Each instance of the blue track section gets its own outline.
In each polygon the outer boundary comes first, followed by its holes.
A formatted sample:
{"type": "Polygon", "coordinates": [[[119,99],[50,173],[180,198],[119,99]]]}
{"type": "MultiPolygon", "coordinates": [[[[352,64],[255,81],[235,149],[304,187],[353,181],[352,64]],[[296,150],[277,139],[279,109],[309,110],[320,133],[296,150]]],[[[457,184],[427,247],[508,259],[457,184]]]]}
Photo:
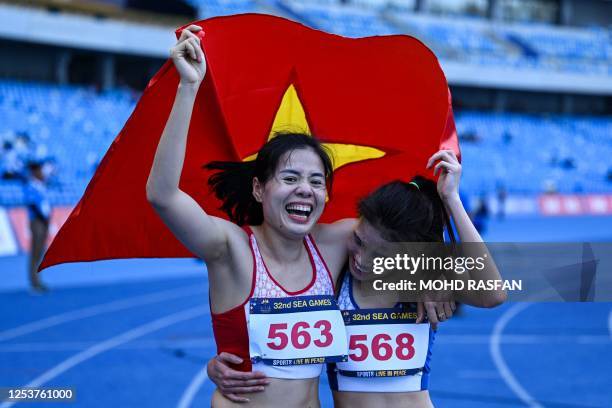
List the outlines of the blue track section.
{"type": "MultiPolygon", "coordinates": [[[[108,283],[56,289],[42,296],[34,296],[23,290],[8,291],[0,294],[0,386],[23,386],[43,375],[52,375],[43,386],[76,388],[78,407],[138,406],[155,407],[177,406],[189,386],[215,351],[207,302],[207,283],[202,268],[198,265],[201,275],[131,282],[108,283]],[[193,317],[185,314],[194,310],[198,312],[193,317]]],[[[609,323],[612,311],[611,304],[508,304],[494,310],[481,310],[465,307],[459,315],[441,326],[434,348],[430,386],[434,403],[439,407],[505,407],[526,405],[508,384],[508,375],[536,402],[547,407],[612,407],[610,360],[612,345],[609,323]],[[505,368],[501,369],[491,350],[496,343],[505,368]],[[507,320],[498,338],[494,335],[495,327],[507,320]],[[522,309],[509,320],[505,317],[518,305],[522,309]]],[[[214,387],[207,379],[197,390],[189,406],[207,406],[214,387]]],[[[321,399],[324,407],[332,406],[326,378],[321,378],[321,399]]],[[[89,265],[93,270],[106,268],[103,262],[89,265]]],[[[58,406],[54,404],[36,403],[22,406],[58,406]]],[[[129,267],[138,269],[138,261],[131,261],[129,267]]],[[[150,260],[143,260],[142,264],[147,267],[150,260]]]]}
{"type": "MultiPolygon", "coordinates": [[[[53,290],[43,295],[33,295],[26,290],[26,257],[0,257],[0,386],[24,386],[42,378],[41,386],[76,388],[76,407],[208,407],[214,387],[210,380],[198,381],[198,375],[215,352],[208,302],[208,284],[205,265],[192,259],[153,259],[117,260],[56,266],[43,272],[42,278],[53,290]]],[[[440,326],[433,349],[430,391],[436,407],[465,408],[535,406],[548,407],[611,407],[612,303],[516,303],[489,310],[463,307],[460,314],[440,326]]],[[[486,239],[490,241],[574,241],[610,242],[611,221],[609,217],[575,217],[571,218],[516,218],[490,221],[486,239]]],[[[320,393],[323,408],[333,406],[325,373],[321,378],[320,393]]],[[[51,403],[20,404],[16,406],[59,406],[51,403]]]]}

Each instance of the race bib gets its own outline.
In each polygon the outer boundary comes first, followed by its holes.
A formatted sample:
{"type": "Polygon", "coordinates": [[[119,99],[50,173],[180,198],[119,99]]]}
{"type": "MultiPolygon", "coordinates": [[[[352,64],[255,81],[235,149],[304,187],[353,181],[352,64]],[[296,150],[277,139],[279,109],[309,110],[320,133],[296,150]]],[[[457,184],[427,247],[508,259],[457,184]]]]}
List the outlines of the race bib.
{"type": "Polygon", "coordinates": [[[349,341],[349,350],[348,361],[337,363],[338,374],[354,377],[392,377],[412,375],[422,371],[426,360],[429,343],[429,323],[415,324],[416,313],[397,309],[368,309],[366,310],[342,311],[349,341]]]}
{"type": "Polygon", "coordinates": [[[249,346],[251,358],[254,363],[259,361],[271,365],[298,365],[345,361],[347,357],[347,338],[343,320],[334,297],[319,295],[287,298],[254,298],[250,299],[249,334],[249,346]]]}

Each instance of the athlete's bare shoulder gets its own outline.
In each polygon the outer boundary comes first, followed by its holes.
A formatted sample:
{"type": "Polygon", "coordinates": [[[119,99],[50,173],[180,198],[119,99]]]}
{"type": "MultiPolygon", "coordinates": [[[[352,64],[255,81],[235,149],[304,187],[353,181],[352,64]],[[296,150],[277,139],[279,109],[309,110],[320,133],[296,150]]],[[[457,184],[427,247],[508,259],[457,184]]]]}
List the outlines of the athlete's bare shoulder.
{"type": "Polygon", "coordinates": [[[313,231],[312,235],[335,281],[337,280],[347,257],[347,245],[350,235],[356,226],[358,221],[357,219],[343,219],[330,224],[318,224],[313,231]]]}
{"type": "Polygon", "coordinates": [[[312,234],[316,241],[321,245],[334,245],[341,241],[344,246],[345,241],[355,228],[359,220],[355,218],[345,218],[329,224],[317,224],[312,234]]]}

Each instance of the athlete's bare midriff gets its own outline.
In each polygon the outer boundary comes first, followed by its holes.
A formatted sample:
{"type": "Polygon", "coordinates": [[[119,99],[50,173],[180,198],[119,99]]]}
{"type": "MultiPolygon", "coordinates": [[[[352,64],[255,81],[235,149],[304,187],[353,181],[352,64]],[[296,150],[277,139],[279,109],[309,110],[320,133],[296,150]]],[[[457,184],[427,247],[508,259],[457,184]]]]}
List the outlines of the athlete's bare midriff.
{"type": "Polygon", "coordinates": [[[428,391],[389,393],[353,392],[342,392],[334,391],[334,408],[367,408],[374,407],[397,408],[433,408],[428,391]]]}
{"type": "Polygon", "coordinates": [[[215,408],[238,407],[268,408],[272,407],[293,408],[320,408],[318,392],[319,386],[319,377],[314,378],[294,380],[288,379],[268,378],[272,381],[262,392],[240,395],[250,399],[249,403],[235,403],[222,396],[222,394],[216,389],[213,395],[211,407],[215,408]]]}

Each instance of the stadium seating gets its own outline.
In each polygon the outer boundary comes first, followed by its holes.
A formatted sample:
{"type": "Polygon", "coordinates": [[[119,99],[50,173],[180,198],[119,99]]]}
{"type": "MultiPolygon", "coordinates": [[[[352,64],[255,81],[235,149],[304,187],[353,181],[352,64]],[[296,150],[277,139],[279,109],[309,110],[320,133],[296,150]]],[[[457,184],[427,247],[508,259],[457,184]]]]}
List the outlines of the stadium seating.
{"type": "Polygon", "coordinates": [[[341,4],[338,0],[268,0],[308,25],[330,32],[350,37],[407,33],[417,37],[433,49],[439,57],[479,65],[511,66],[524,69],[542,69],[584,74],[611,75],[612,45],[609,32],[605,29],[573,29],[534,24],[502,24],[472,17],[445,17],[417,14],[404,10],[386,9],[381,2],[361,0],[355,4],[341,4]]]}
{"type": "MultiPolygon", "coordinates": [[[[62,86],[12,81],[0,81],[0,139],[9,140],[17,133],[28,133],[34,147],[28,159],[53,159],[56,163],[57,171],[52,180],[51,199],[54,204],[73,204],[78,200],[93,172],[95,166],[120,130],[134,108],[135,100],[131,92],[126,90],[116,90],[100,94],[89,88],[70,86],[62,86]]],[[[22,203],[21,184],[17,181],[4,181],[0,182],[0,205],[16,205],[22,203]]]]}
{"type": "Polygon", "coordinates": [[[555,191],[567,193],[578,192],[612,192],[612,182],[605,180],[609,167],[609,162],[600,158],[612,155],[612,141],[609,136],[612,132],[612,123],[611,119],[564,116],[533,116],[521,114],[500,114],[469,112],[459,112],[456,116],[457,127],[459,135],[472,135],[472,141],[463,140],[461,145],[464,165],[463,187],[472,194],[491,193],[501,186],[513,193],[524,193],[529,194],[547,191],[555,191]]]}
{"type": "MultiPolygon", "coordinates": [[[[473,17],[444,17],[418,14],[396,7],[388,8],[385,0],[355,0],[347,4],[334,0],[189,0],[200,12],[202,17],[272,10],[316,28],[350,37],[406,33],[416,36],[433,49],[440,58],[482,66],[508,66],[546,71],[564,71],[588,75],[612,75],[612,44],[609,30],[602,28],[584,29],[562,28],[541,24],[504,24],[473,17]]],[[[537,193],[548,190],[564,192],[612,192],[609,160],[600,159],[612,155],[612,120],[603,118],[457,112],[457,125],[462,141],[465,174],[463,185],[468,194],[492,193],[502,185],[510,193],[537,193]]],[[[101,94],[90,88],[2,80],[0,84],[0,141],[13,139],[17,133],[27,133],[36,147],[32,153],[36,157],[53,158],[58,168],[51,185],[51,199],[54,204],[74,204],[80,197],[98,162],[131,113],[138,96],[125,89],[118,89],[101,94]]],[[[22,182],[3,179],[0,183],[0,205],[19,205],[23,203],[22,182]]]]}
{"type": "Polygon", "coordinates": [[[550,26],[530,24],[532,25],[515,25],[503,26],[497,29],[499,36],[517,44],[524,44],[535,54],[530,56],[540,61],[548,67],[561,71],[567,71],[588,74],[596,74],[609,75],[612,58],[612,45],[610,41],[608,31],[604,29],[584,29],[554,28],[550,26]]]}
{"type": "MultiPolygon", "coordinates": [[[[520,114],[500,114],[469,112],[456,112],[456,119],[459,135],[463,137],[462,148],[464,163],[463,190],[469,194],[492,193],[501,184],[511,193],[537,193],[551,189],[563,192],[587,191],[592,192],[612,192],[612,183],[606,181],[609,163],[601,157],[612,157],[612,120],[604,118],[593,118],[562,116],[543,117],[520,114]]],[[[137,96],[126,90],[118,89],[100,94],[91,88],[10,81],[0,81],[0,139],[9,140],[21,132],[26,132],[36,147],[32,154],[39,158],[54,158],[57,170],[50,188],[52,204],[73,204],[78,201],[98,162],[133,110],[137,96]]],[[[11,206],[24,204],[21,182],[1,180],[0,185],[0,206],[11,206]]]]}
{"type": "Polygon", "coordinates": [[[553,28],[549,26],[539,25],[511,25],[503,30],[507,33],[513,33],[521,37],[537,50],[539,54],[562,58],[570,58],[596,60],[606,60],[612,57],[612,46],[609,40],[607,30],[602,28],[594,29],[553,28]]]}
{"type": "Polygon", "coordinates": [[[447,17],[413,13],[398,6],[387,7],[388,1],[380,0],[353,0],[347,4],[334,0],[189,0],[192,5],[198,7],[202,17],[274,10],[316,28],[348,37],[356,37],[405,33],[415,36],[432,48],[440,58],[486,66],[497,66],[598,75],[610,75],[612,71],[612,45],[609,31],[603,28],[589,29],[561,28],[543,24],[512,24],[493,22],[477,17],[459,16],[447,17]]]}
{"type": "Polygon", "coordinates": [[[278,6],[283,8],[288,12],[296,16],[308,25],[329,32],[349,37],[358,37],[376,35],[384,35],[401,33],[399,29],[388,23],[380,17],[378,13],[369,8],[365,8],[360,6],[340,5],[333,2],[321,1],[282,0],[277,2],[278,6]]]}
{"type": "Polygon", "coordinates": [[[253,0],[187,0],[190,4],[198,9],[202,18],[206,18],[214,16],[218,16],[243,13],[257,12],[258,8],[256,2],[253,0]]]}
{"type": "Polygon", "coordinates": [[[423,16],[405,12],[393,14],[395,21],[403,25],[416,35],[421,35],[427,40],[431,41],[440,48],[448,48],[451,50],[460,50],[467,54],[489,54],[502,58],[506,56],[508,50],[495,36],[495,34],[489,25],[481,20],[473,18],[456,18],[423,16]]]}

